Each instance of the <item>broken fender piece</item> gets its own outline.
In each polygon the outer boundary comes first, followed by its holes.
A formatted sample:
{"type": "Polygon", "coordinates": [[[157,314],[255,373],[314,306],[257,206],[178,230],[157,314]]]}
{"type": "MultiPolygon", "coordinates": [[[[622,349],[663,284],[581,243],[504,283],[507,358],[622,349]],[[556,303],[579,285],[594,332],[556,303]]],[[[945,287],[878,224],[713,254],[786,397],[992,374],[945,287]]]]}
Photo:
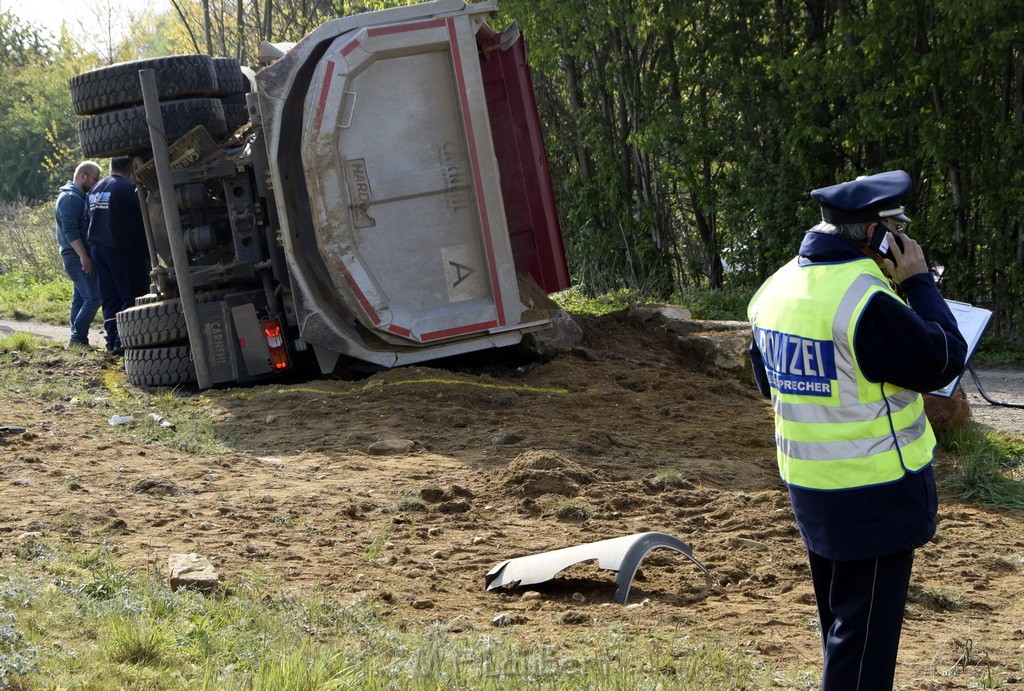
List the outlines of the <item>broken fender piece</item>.
{"type": "Polygon", "coordinates": [[[668,548],[682,553],[707,575],[707,568],[693,557],[691,549],[687,544],[672,536],[661,532],[645,532],[508,560],[497,565],[488,572],[485,578],[486,589],[490,590],[507,584],[516,583],[522,586],[548,581],[565,568],[584,561],[597,560],[600,568],[617,571],[616,580],[618,587],[615,598],[621,605],[626,603],[632,580],[641,562],[650,551],[657,548],[668,548]]]}

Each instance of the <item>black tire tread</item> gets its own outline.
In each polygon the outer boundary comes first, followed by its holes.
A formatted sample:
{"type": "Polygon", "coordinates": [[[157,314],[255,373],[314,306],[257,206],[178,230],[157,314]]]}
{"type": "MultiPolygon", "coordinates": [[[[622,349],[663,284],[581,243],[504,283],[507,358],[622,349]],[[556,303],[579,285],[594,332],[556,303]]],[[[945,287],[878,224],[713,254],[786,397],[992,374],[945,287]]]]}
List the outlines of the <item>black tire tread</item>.
{"type": "Polygon", "coordinates": [[[151,348],[129,348],[124,351],[124,366],[127,377],[131,383],[137,386],[176,386],[196,383],[195,369],[190,354],[190,348],[185,345],[151,348]]]}
{"type": "Polygon", "coordinates": [[[249,80],[242,71],[240,63],[235,58],[221,57],[213,57],[213,63],[217,80],[216,96],[227,96],[237,94],[243,94],[249,91],[249,80]]]}
{"type": "Polygon", "coordinates": [[[143,100],[138,73],[140,69],[154,69],[158,96],[162,100],[180,99],[187,96],[200,96],[214,94],[217,90],[217,74],[212,58],[207,55],[176,55],[118,63],[88,71],[71,78],[69,85],[74,112],[79,115],[91,115],[127,106],[142,104],[143,100]]]}
{"type": "Polygon", "coordinates": [[[231,133],[235,132],[241,127],[249,122],[249,113],[246,104],[240,104],[223,102],[223,106],[227,131],[231,133]]]}
{"type": "Polygon", "coordinates": [[[175,343],[189,338],[183,309],[179,298],[130,307],[117,313],[116,318],[118,331],[122,344],[125,348],[142,348],[175,343]]]}
{"type": "MultiPolygon", "coordinates": [[[[112,157],[150,149],[149,128],[143,106],[135,106],[79,119],[78,123],[79,137],[84,155],[91,157],[112,157]]],[[[160,104],[167,142],[174,141],[198,125],[203,125],[215,140],[221,140],[227,133],[223,106],[217,98],[196,98],[171,101],[160,104]]]]}

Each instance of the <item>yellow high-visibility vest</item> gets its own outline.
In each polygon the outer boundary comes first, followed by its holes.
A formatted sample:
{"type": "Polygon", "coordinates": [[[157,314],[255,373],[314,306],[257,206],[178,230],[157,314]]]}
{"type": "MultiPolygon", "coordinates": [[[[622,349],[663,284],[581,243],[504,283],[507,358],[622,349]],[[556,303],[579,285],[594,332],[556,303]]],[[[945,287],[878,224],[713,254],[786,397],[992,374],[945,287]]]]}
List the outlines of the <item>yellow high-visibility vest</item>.
{"type": "Polygon", "coordinates": [[[748,316],[769,380],[773,402],[780,474],[787,484],[810,489],[840,490],[888,483],[899,479],[908,471],[918,471],[931,462],[936,439],[925,414],[922,395],[890,384],[868,381],[858,364],[853,345],[855,328],[871,296],[881,292],[899,299],[876,264],[868,257],[847,262],[800,265],[795,258],[766,281],[749,302],[748,316]]]}

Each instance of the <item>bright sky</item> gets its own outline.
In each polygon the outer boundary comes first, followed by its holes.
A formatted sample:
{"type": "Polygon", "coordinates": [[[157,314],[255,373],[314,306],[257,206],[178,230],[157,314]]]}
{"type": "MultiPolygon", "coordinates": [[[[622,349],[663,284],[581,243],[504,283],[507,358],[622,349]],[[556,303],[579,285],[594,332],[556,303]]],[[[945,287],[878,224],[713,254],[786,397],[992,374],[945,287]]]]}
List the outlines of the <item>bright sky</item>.
{"type": "MultiPolygon", "coordinates": [[[[82,34],[94,31],[99,27],[99,17],[108,5],[104,3],[79,3],[68,0],[0,0],[0,9],[7,10],[32,24],[42,28],[55,36],[59,35],[61,23],[66,21],[69,32],[78,39],[83,38],[82,34]]],[[[146,9],[156,12],[161,12],[169,7],[169,0],[148,0],[144,5],[146,9]]],[[[122,17],[117,17],[127,23],[130,4],[111,5],[122,17]]]]}

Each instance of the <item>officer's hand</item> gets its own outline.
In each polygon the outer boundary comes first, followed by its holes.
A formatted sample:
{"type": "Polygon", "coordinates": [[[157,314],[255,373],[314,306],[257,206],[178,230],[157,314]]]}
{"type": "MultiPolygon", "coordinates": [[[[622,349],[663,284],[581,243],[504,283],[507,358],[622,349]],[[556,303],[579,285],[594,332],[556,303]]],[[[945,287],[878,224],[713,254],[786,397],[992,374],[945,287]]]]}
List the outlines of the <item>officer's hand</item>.
{"type": "Polygon", "coordinates": [[[93,274],[93,265],[91,259],[88,255],[85,255],[80,258],[83,271],[86,274],[93,274]]]}
{"type": "Polygon", "coordinates": [[[929,268],[924,256],[923,250],[917,241],[911,238],[906,233],[898,232],[899,237],[903,244],[903,249],[896,243],[893,237],[894,233],[889,231],[889,246],[895,258],[895,262],[887,258],[883,260],[885,271],[896,283],[900,283],[911,276],[924,273],[929,273],[929,268]]]}

